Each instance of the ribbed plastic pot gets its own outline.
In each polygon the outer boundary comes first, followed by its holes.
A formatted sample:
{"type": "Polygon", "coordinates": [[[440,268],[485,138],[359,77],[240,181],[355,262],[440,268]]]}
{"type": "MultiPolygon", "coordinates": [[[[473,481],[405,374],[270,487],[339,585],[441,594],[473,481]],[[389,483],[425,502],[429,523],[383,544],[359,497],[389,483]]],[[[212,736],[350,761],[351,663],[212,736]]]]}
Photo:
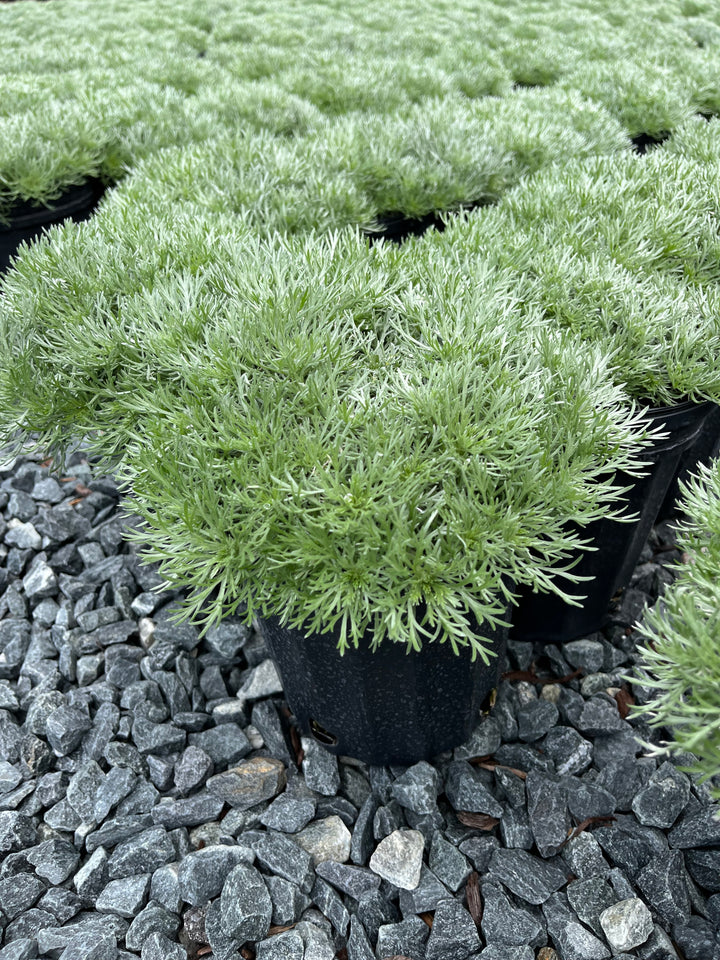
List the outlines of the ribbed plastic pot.
{"type": "Polygon", "coordinates": [[[685,451],[697,440],[704,422],[714,405],[709,403],[688,403],[648,409],[647,417],[655,425],[663,424],[669,435],[667,439],[656,443],[643,455],[648,467],[645,477],[635,478],[621,473],[618,480],[631,488],[625,498],[627,515],[636,514],[637,520],[622,523],[603,519],[585,527],[582,532],[597,548],[591,552],[582,552],[573,573],[594,579],[577,585],[573,592],[587,595],[581,607],[572,606],[553,594],[535,593],[526,588],[519,589],[518,605],[514,611],[510,639],[547,643],[562,643],[599,631],[608,620],[612,597],[628,584],[685,451]]]}
{"type": "Polygon", "coordinates": [[[706,417],[696,438],[682,453],[678,469],[658,514],[658,520],[666,520],[678,515],[677,502],[681,496],[680,487],[680,482],[686,482],[692,474],[696,472],[700,464],[708,464],[720,454],[720,406],[711,403],[710,411],[706,417]]]}
{"type": "Polygon", "coordinates": [[[51,207],[39,207],[28,202],[17,204],[11,211],[9,224],[0,224],[0,272],[6,271],[20,244],[34,239],[46,228],[67,219],[79,222],[85,220],[91,215],[103,192],[104,188],[100,181],[91,180],[81,185],[71,187],[56,200],[51,207]]]}
{"type": "Polygon", "coordinates": [[[425,643],[420,651],[407,652],[405,646],[389,642],[381,643],[376,651],[370,651],[371,635],[367,633],[358,647],[340,655],[337,649],[338,633],[315,634],[306,638],[302,630],[282,627],[277,618],[267,618],[260,625],[265,641],[282,678],[286,699],[303,734],[317,740],[334,754],[354,757],[374,765],[409,764],[432,757],[467,741],[483,706],[489,704],[491,692],[497,687],[505,658],[507,628],[477,630],[492,641],[497,654],[486,666],[478,656],[473,663],[468,649],[463,647],[456,656],[448,643],[425,643]]]}

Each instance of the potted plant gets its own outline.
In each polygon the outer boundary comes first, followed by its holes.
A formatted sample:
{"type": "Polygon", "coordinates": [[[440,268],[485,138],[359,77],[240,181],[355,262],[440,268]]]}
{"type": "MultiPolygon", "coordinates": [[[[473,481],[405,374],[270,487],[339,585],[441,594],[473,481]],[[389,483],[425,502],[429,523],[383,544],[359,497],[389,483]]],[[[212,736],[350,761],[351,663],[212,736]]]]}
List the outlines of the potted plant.
{"type": "MultiPolygon", "coordinates": [[[[588,523],[613,510],[619,494],[611,474],[618,469],[636,470],[645,435],[641,417],[610,382],[600,349],[579,349],[572,336],[551,330],[538,316],[532,323],[515,302],[514,277],[490,274],[471,286],[458,271],[447,270],[442,285],[421,286],[400,267],[395,249],[371,248],[355,233],[260,242],[238,224],[198,273],[188,269],[156,276],[153,285],[113,299],[97,318],[24,314],[21,283],[7,284],[1,311],[0,403],[8,437],[41,431],[41,443],[61,448],[73,430],[91,437],[99,454],[120,461],[132,496],[127,505],[143,519],[137,536],[169,581],[188,588],[187,613],[208,624],[235,610],[267,622],[266,632],[305,732],[372,762],[406,762],[447,748],[467,737],[484,694],[497,682],[503,631],[517,584],[555,588],[554,574],[583,540],[566,522],[588,523]],[[310,707],[292,692],[297,678],[314,685],[319,698],[310,707]],[[370,690],[383,678],[384,696],[371,699],[370,690]],[[322,707],[328,697],[337,707],[331,716],[322,707]],[[341,728],[339,712],[347,712],[350,727],[341,728]],[[416,726],[422,715],[429,721],[425,733],[416,726]]],[[[193,241],[206,228],[189,218],[182,235],[188,263],[193,241]]]]}
{"type": "Polygon", "coordinates": [[[617,477],[628,488],[626,524],[606,519],[585,531],[596,551],[577,557],[577,577],[590,577],[582,604],[572,604],[539,592],[525,591],[513,620],[515,638],[559,642],[596,631],[606,622],[612,596],[626,585],[685,449],[694,441],[714,401],[720,400],[720,366],[713,361],[720,349],[715,307],[718,245],[710,210],[714,202],[711,165],[656,151],[641,159],[631,154],[594,159],[544,170],[509,194],[491,211],[458,219],[441,235],[428,236],[423,260],[412,247],[406,251],[410,262],[453,259],[471,275],[477,268],[515,269],[518,285],[525,285],[527,310],[540,310],[557,329],[572,330],[584,343],[601,345],[610,357],[612,376],[643,407],[648,422],[664,428],[667,436],[646,453],[647,472],[644,478],[617,477]]]}
{"type": "MultiPolygon", "coordinates": [[[[639,670],[629,680],[635,684],[634,694],[639,703],[633,711],[669,739],[645,746],[655,755],[681,754],[687,769],[706,780],[720,776],[720,565],[720,460],[709,466],[702,466],[694,477],[681,487],[683,512],[687,517],[679,527],[679,544],[687,558],[678,566],[678,578],[664,593],[662,602],[648,612],[638,629],[645,642],[639,649],[642,659],[639,670]]],[[[720,784],[716,778],[710,786],[716,798],[720,800],[720,784]]]]}

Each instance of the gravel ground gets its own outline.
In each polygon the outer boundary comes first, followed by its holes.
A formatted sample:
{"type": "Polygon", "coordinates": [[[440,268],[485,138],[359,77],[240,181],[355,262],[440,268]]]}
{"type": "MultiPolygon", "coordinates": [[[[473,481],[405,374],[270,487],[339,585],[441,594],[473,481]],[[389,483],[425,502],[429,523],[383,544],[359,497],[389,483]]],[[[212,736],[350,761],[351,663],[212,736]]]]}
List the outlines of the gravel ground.
{"type": "Polygon", "coordinates": [[[48,957],[66,960],[179,960],[204,956],[218,960],[398,960],[593,960],[603,958],[714,960],[720,956],[720,824],[706,789],[669,762],[645,757],[635,735],[649,732],[627,716],[628,690],[621,677],[635,661],[633,622],[671,578],[669,567],[677,555],[666,527],[656,529],[610,626],[602,633],[558,647],[510,643],[510,661],[492,714],[480,721],[470,741],[450,754],[406,768],[370,768],[346,757],[339,761],[293,731],[276,672],[256,632],[230,619],[200,640],[194,627],[169,622],[178,596],[153,592],[160,579],[125,544],[117,488],[76,454],[66,478],[28,457],[0,468],[0,922],[3,933],[0,960],[48,957]]]}

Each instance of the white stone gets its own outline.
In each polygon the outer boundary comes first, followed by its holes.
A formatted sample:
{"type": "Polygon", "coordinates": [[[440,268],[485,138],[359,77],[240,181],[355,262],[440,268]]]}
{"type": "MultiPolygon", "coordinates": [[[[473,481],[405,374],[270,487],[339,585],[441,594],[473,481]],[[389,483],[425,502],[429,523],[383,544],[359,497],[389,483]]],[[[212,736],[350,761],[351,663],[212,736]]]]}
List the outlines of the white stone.
{"type": "Polygon", "coordinates": [[[370,869],[383,879],[402,889],[409,890],[416,889],[420,881],[424,843],[423,834],[416,830],[395,830],[379,843],[369,862],[370,869]]]}
{"type": "Polygon", "coordinates": [[[651,913],[647,906],[638,898],[631,898],[619,902],[605,909],[600,915],[599,920],[608,941],[614,953],[625,952],[631,950],[645,942],[653,932],[654,926],[651,913]]]}
{"type": "Polygon", "coordinates": [[[38,558],[32,565],[29,571],[23,580],[23,586],[25,593],[28,598],[43,598],[48,597],[57,592],[58,586],[56,575],[50,566],[43,560],[38,558]]]}
{"type": "Polygon", "coordinates": [[[5,536],[5,540],[7,544],[23,549],[28,549],[39,550],[42,544],[42,538],[32,523],[28,522],[24,523],[17,518],[12,518],[8,523],[8,530],[5,536]]]}
{"type": "Polygon", "coordinates": [[[340,863],[346,863],[350,856],[351,842],[351,834],[347,827],[340,817],[333,815],[318,821],[315,821],[295,835],[293,839],[312,856],[315,865],[325,861],[334,861],[340,863]]]}

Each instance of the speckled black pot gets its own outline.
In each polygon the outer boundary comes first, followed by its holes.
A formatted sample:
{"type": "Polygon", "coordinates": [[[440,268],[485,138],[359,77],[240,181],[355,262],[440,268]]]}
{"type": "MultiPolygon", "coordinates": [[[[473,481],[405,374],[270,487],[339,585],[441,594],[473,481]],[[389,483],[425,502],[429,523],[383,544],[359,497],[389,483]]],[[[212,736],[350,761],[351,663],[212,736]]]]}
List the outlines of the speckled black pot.
{"type": "Polygon", "coordinates": [[[619,523],[611,520],[600,520],[584,528],[583,533],[594,543],[595,552],[583,552],[574,570],[578,575],[592,577],[592,581],[578,585],[573,592],[588,594],[582,607],[571,606],[552,594],[534,594],[526,588],[520,588],[518,606],[514,611],[511,638],[515,640],[549,643],[563,643],[599,631],[608,619],[612,599],[618,591],[627,586],[671,483],[676,476],[683,453],[694,443],[714,405],[710,403],[698,404],[687,402],[673,406],[647,409],[647,417],[657,424],[664,424],[669,433],[668,438],[655,444],[645,455],[649,472],[640,479],[621,474],[620,481],[631,488],[625,498],[627,513],[637,515],[636,521],[619,523]]]}
{"type": "Polygon", "coordinates": [[[404,646],[384,642],[374,653],[370,649],[371,636],[367,633],[360,646],[341,656],[337,650],[337,634],[313,634],[307,639],[301,630],[282,627],[276,617],[261,621],[262,633],[283,681],[286,698],[303,734],[315,738],[333,753],[353,757],[375,765],[407,764],[430,758],[468,739],[482,707],[489,703],[491,693],[498,684],[505,659],[506,629],[477,631],[492,639],[497,654],[487,667],[478,656],[473,663],[467,648],[455,656],[449,643],[426,643],[419,652],[407,653],[404,646]]]}
{"type": "Polygon", "coordinates": [[[692,473],[696,472],[699,464],[708,464],[720,454],[720,406],[712,404],[696,438],[683,452],[676,475],[672,482],[658,515],[659,520],[669,519],[678,514],[676,503],[681,494],[679,486],[680,482],[687,481],[692,473]]]}
{"type": "Polygon", "coordinates": [[[100,181],[91,180],[81,185],[71,187],[56,200],[51,207],[39,207],[29,202],[17,204],[12,210],[9,224],[0,224],[0,272],[4,272],[10,264],[12,258],[22,242],[33,240],[47,227],[67,219],[71,219],[77,222],[87,219],[92,213],[104,189],[100,181]]]}

